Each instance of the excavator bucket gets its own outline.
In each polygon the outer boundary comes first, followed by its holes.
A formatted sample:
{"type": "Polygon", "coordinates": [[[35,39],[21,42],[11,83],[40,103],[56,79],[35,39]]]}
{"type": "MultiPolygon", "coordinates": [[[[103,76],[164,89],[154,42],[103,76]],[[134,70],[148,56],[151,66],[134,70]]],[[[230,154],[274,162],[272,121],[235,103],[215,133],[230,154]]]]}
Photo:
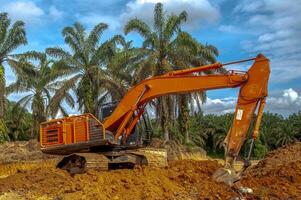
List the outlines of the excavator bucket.
{"type": "Polygon", "coordinates": [[[212,177],[214,180],[218,182],[222,182],[226,184],[231,186],[237,181],[240,179],[240,173],[237,173],[234,168],[230,167],[223,167],[225,168],[221,168],[217,170],[216,170],[212,177]]]}

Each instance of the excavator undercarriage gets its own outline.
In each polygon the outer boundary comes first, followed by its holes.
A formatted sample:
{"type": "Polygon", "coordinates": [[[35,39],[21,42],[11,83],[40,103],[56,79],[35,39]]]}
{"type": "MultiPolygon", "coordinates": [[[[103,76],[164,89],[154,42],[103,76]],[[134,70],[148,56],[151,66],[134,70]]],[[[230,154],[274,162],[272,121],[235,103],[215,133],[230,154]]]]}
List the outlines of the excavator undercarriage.
{"type": "Polygon", "coordinates": [[[111,169],[122,169],[124,168],[131,169],[138,165],[140,166],[145,165],[151,166],[162,167],[167,166],[167,154],[165,149],[145,148],[138,148],[140,149],[126,150],[117,150],[106,152],[90,153],[76,153],[66,156],[57,164],[57,168],[63,169],[69,172],[71,175],[84,173],[90,169],[101,171],[107,171],[111,169]]]}

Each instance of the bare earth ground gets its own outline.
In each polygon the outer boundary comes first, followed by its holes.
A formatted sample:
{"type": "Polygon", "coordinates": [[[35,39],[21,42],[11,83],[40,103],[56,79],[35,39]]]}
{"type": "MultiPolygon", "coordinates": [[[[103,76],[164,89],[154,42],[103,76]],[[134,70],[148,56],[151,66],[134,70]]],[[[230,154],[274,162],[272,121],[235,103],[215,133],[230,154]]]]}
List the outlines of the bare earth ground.
{"type": "MultiPolygon", "coordinates": [[[[164,168],[144,167],[139,167],[132,170],[125,169],[106,172],[100,172],[91,170],[85,174],[80,174],[73,177],[61,170],[55,168],[56,158],[48,158],[37,156],[38,160],[30,161],[27,159],[17,162],[2,164],[0,166],[0,199],[78,199],[111,199],[120,200],[127,199],[131,200],[146,199],[223,199],[301,199],[301,142],[294,145],[282,148],[270,153],[266,158],[248,170],[244,178],[234,187],[230,187],[224,184],[214,182],[211,177],[215,170],[222,166],[217,161],[211,160],[198,160],[193,156],[194,160],[189,160],[188,154],[183,158],[186,160],[170,161],[169,166],[164,168]],[[253,189],[253,194],[245,195],[240,192],[237,188],[241,186],[253,189]]],[[[0,158],[6,157],[0,153],[0,158]]]]}

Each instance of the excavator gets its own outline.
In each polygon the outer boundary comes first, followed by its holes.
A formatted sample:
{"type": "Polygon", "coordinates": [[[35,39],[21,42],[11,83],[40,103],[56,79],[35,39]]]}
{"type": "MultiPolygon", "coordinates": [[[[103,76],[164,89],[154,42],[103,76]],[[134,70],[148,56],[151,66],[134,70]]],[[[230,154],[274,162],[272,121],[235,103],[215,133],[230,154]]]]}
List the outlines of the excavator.
{"type": "Polygon", "coordinates": [[[268,83],[270,71],[269,61],[263,54],[259,54],[254,58],[226,63],[223,64],[219,62],[212,64],[187,69],[171,71],[159,76],[147,78],[131,88],[121,100],[112,113],[102,123],[97,118],[91,114],[76,115],[58,119],[52,119],[46,122],[41,123],[40,128],[40,143],[42,152],[49,154],[62,155],[66,156],[57,164],[57,167],[66,170],[71,174],[84,173],[87,169],[94,168],[105,170],[120,166],[148,165],[155,164],[166,163],[166,152],[159,150],[150,149],[144,145],[141,141],[132,142],[128,142],[134,132],[136,126],[144,112],[148,103],[155,98],[172,94],[183,94],[193,92],[226,88],[240,88],[232,124],[224,141],[225,157],[224,155],[225,162],[224,166],[213,174],[213,178],[217,181],[226,183],[230,185],[239,180],[243,172],[250,164],[250,157],[254,144],[254,140],[258,138],[260,125],[268,91],[268,83]],[[255,123],[253,131],[251,131],[251,143],[248,156],[244,161],[244,167],[237,172],[234,168],[235,161],[240,159],[239,153],[248,135],[249,127],[254,122],[255,123]],[[253,61],[252,65],[247,72],[242,71],[228,70],[224,73],[218,73],[217,69],[242,62],[253,61]],[[210,70],[216,73],[203,73],[210,70]]]}

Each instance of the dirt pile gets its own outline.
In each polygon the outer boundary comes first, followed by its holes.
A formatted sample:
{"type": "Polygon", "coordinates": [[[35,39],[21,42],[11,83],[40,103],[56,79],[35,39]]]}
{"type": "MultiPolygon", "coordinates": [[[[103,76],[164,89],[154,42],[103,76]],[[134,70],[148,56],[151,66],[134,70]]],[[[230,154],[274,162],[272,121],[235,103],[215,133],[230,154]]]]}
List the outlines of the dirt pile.
{"type": "Polygon", "coordinates": [[[0,180],[0,194],[8,198],[9,196],[16,197],[16,196],[31,199],[36,199],[41,196],[44,199],[127,199],[131,200],[140,199],[230,199],[240,195],[233,189],[224,184],[215,183],[210,177],[220,165],[215,161],[186,161],[182,160],[171,163],[170,167],[162,168],[140,167],[133,170],[117,170],[106,172],[89,171],[88,173],[76,175],[73,178],[68,174],[63,171],[52,168],[41,168],[28,171],[20,171],[16,174],[0,180]]]}
{"type": "Polygon", "coordinates": [[[199,147],[193,147],[189,148],[185,146],[182,145],[176,141],[171,140],[167,142],[157,138],[153,138],[151,143],[150,144],[151,147],[158,148],[163,148],[167,150],[167,160],[170,161],[180,160],[184,159],[203,160],[207,158],[207,154],[205,150],[199,147]]]}
{"type": "Polygon", "coordinates": [[[35,140],[31,140],[29,141],[28,141],[6,142],[2,144],[0,144],[0,164],[3,163],[7,163],[23,161],[44,159],[51,158],[53,157],[42,153],[40,149],[39,142],[35,140]]]}
{"type": "Polygon", "coordinates": [[[261,160],[257,165],[252,167],[246,172],[246,176],[242,179],[241,183],[245,186],[249,187],[253,189],[257,195],[264,199],[301,199],[301,143],[299,142],[292,145],[283,147],[277,150],[270,152],[265,159],[261,160]]]}
{"type": "MultiPolygon", "coordinates": [[[[55,162],[48,160],[39,161],[33,166],[29,166],[29,162],[25,162],[21,165],[16,167],[15,172],[1,178],[1,167],[5,165],[0,165],[0,199],[54,199],[58,200],[65,199],[100,199],[104,200],[109,199],[118,200],[163,199],[193,200],[198,199],[240,199],[301,199],[301,143],[297,143],[293,145],[284,147],[268,154],[266,158],[248,170],[245,174],[242,180],[236,183],[234,187],[215,182],[211,177],[214,172],[221,166],[217,161],[207,160],[200,161],[192,160],[186,160],[170,161],[168,167],[158,168],[148,166],[142,167],[138,167],[132,170],[125,169],[102,172],[90,170],[85,174],[79,174],[72,177],[64,171],[55,168],[55,162]],[[252,195],[245,196],[239,192],[239,187],[245,187],[250,188],[254,191],[252,195]]],[[[13,164],[7,164],[4,166],[10,166],[13,164]]]]}

